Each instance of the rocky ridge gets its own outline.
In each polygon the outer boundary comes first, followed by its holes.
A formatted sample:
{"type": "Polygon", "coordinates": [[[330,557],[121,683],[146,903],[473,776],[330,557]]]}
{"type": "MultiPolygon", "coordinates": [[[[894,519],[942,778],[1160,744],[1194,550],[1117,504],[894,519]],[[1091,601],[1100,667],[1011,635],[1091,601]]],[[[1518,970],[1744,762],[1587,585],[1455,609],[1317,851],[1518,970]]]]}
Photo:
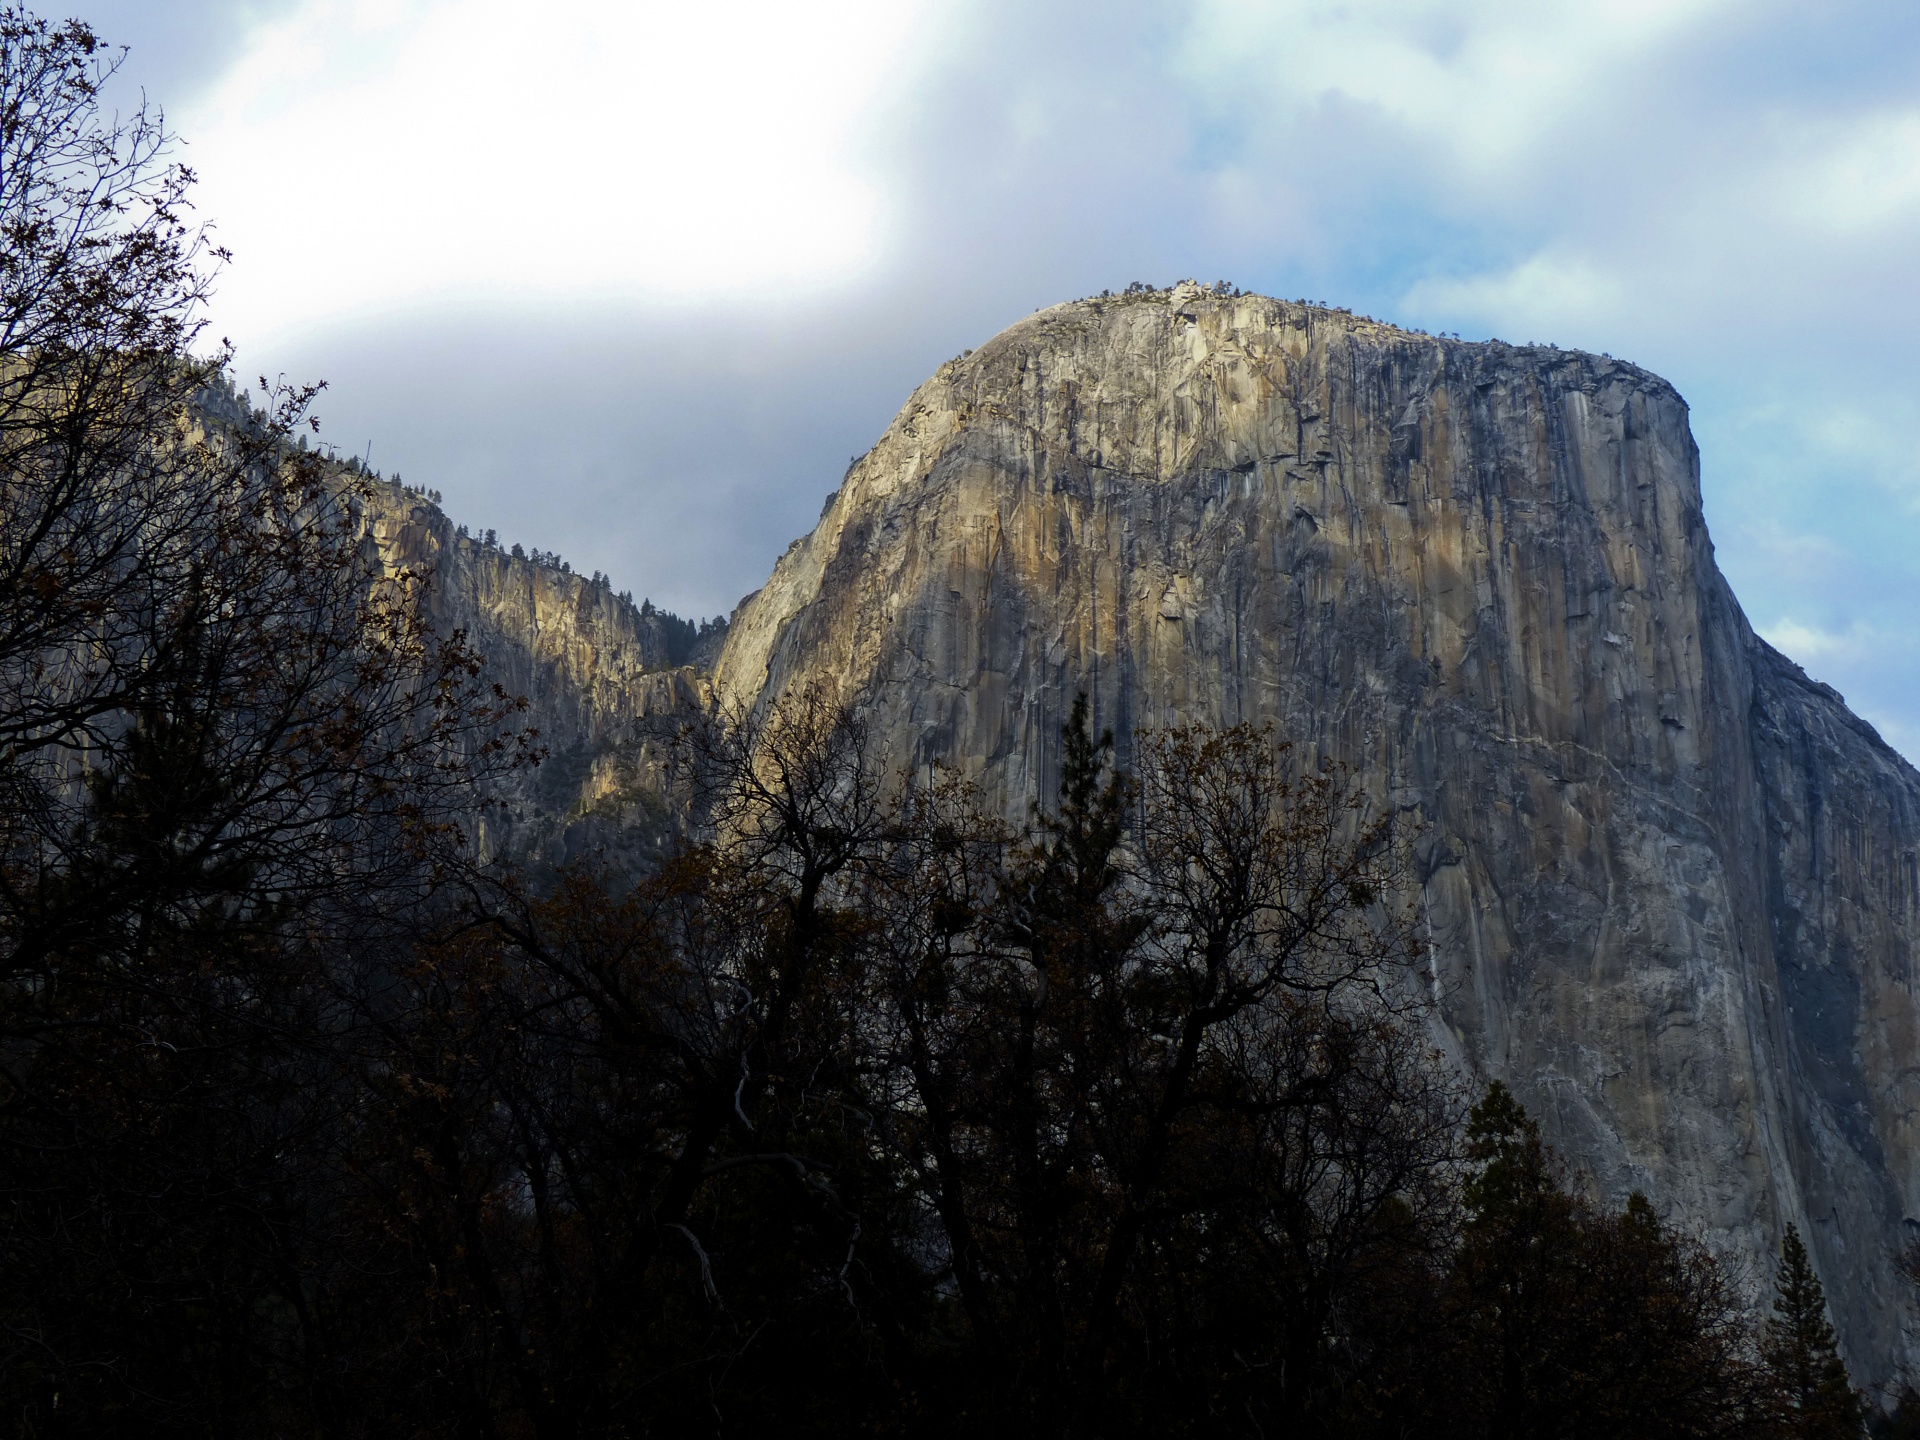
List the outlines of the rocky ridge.
{"type": "Polygon", "coordinates": [[[596,845],[649,846],[662,828],[656,753],[645,742],[647,719],[699,710],[711,702],[705,677],[725,627],[700,629],[615,592],[603,577],[578,575],[552,557],[525,554],[467,534],[422,492],[376,480],[360,518],[367,537],[389,572],[408,567],[431,578],[426,603],[436,630],[462,630],[487,663],[489,679],[530,702],[523,721],[537,731],[544,757],[536,768],[511,782],[505,814],[481,819],[483,845],[558,860],[596,845]]]}
{"type": "Polygon", "coordinates": [[[926,381],[845,481],[818,524],[737,612],[713,679],[720,697],[750,705],[800,686],[822,686],[865,708],[893,763],[956,763],[1014,811],[1054,781],[1060,721],[1080,688],[1118,734],[1179,718],[1268,721],[1308,749],[1358,766],[1376,799],[1414,822],[1439,1042],[1473,1078],[1506,1078],[1603,1200],[1639,1189],[1763,1281],[1787,1222],[1808,1236],[1857,1375],[1884,1379],[1915,1359],[1915,1315],[1891,1259],[1920,1221],[1920,1029],[1912,938],[1920,894],[1920,776],[1840,701],[1756,637],[1712,560],[1685,403],[1664,380],[1607,356],[1420,336],[1337,311],[1189,285],[1062,305],[1025,319],[926,381]]]}
{"type": "Polygon", "coordinates": [[[367,525],[385,558],[433,571],[435,615],[468,631],[506,688],[528,696],[551,755],[516,800],[519,832],[495,841],[558,856],[657,824],[642,720],[818,685],[865,708],[891,764],[954,763],[1015,814],[1056,780],[1059,723],[1081,688],[1118,735],[1178,718],[1267,721],[1308,750],[1347,761],[1414,827],[1438,1043],[1471,1079],[1506,1078],[1598,1198],[1616,1203],[1635,1187],[1726,1254],[1759,1293],[1787,1222],[1808,1236],[1858,1379],[1886,1379],[1914,1363],[1920,1324],[1891,1258],[1920,1226],[1920,1027],[1912,939],[1920,900],[1920,776],[1823,687],[1755,636],[1712,560],[1684,401],[1659,377],[1604,356],[1412,334],[1339,311],[1188,285],[1062,305],[1025,319],[925,382],[758,592],[741,603],[718,656],[676,654],[663,624],[593,580],[465,536],[420,493],[379,485],[367,525]]]}

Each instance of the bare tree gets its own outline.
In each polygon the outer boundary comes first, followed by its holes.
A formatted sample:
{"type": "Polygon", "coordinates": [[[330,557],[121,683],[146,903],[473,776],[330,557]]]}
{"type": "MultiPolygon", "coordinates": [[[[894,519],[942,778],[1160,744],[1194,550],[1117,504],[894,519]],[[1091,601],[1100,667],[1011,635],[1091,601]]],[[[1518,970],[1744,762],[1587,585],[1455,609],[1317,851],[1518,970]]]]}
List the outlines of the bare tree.
{"type": "Polygon", "coordinates": [[[367,920],[398,915],[459,853],[477,773],[526,748],[503,729],[518,703],[488,685],[462,636],[435,636],[423,622],[418,574],[387,572],[365,536],[364,491],[293,442],[314,390],[269,386],[265,412],[232,393],[225,346],[199,350],[208,288],[224,256],[191,217],[191,172],[170,160],[170,139],[157,111],[110,117],[99,98],[118,61],[83,23],[52,25],[11,4],[0,11],[0,1269],[5,1275],[5,1400],[28,1429],[61,1397],[72,1415],[123,1409],[156,1424],[182,1419],[210,1365],[245,1390],[258,1350],[282,1329],[239,1322],[265,1305],[299,1313],[307,1300],[285,1251],[304,1135],[342,1098],[319,1057],[342,1021],[335,980],[352,969],[367,920]]]}
{"type": "Polygon", "coordinates": [[[459,636],[434,637],[421,622],[420,574],[385,572],[363,537],[364,492],[324,460],[288,444],[315,392],[278,386],[265,413],[236,400],[225,378],[226,349],[196,355],[207,291],[222,254],[190,220],[190,171],[168,160],[170,141],[157,112],[112,120],[99,109],[99,90],[117,63],[83,24],[55,27],[13,8],[0,12],[0,932],[0,969],[30,974],[61,950],[126,948],[154,926],[187,925],[206,904],[264,918],[325,894],[352,895],[372,869],[419,857],[452,820],[430,797],[466,785],[465,767],[502,751],[490,729],[514,704],[481,684],[479,662],[459,636]]]}
{"type": "MultiPolygon", "coordinates": [[[[883,883],[861,905],[876,924],[876,1105],[943,1240],[944,1263],[968,1323],[982,1384],[969,1403],[1019,1424],[1097,1432],[1145,1420],[1175,1392],[1186,1406],[1227,1400],[1235,1385],[1182,1368],[1217,1341],[1226,1313],[1287,1318],[1280,1331],[1237,1336],[1246,1381],[1269,1369],[1289,1376],[1287,1404],[1259,1403],[1296,1420],[1326,1379],[1330,1338],[1370,1273],[1412,1255],[1392,1234],[1430,1239],[1447,1199],[1451,1099],[1443,1078],[1404,1024],[1396,971],[1408,956],[1390,825],[1369,818],[1353,781],[1335,771],[1293,772],[1288,751],[1263,730],[1185,728],[1142,737],[1138,779],[1112,769],[1110,739],[1092,736],[1082,704],[1067,725],[1060,797],[1022,841],[980,817],[964,786],[940,776],[905,799],[883,883]],[[1231,1238],[1262,1299],[1233,1308],[1221,1292],[1197,1299],[1217,1266],[1203,1256],[1231,1238]]],[[[1348,1370],[1375,1360],[1348,1346],[1348,1370]]]]}

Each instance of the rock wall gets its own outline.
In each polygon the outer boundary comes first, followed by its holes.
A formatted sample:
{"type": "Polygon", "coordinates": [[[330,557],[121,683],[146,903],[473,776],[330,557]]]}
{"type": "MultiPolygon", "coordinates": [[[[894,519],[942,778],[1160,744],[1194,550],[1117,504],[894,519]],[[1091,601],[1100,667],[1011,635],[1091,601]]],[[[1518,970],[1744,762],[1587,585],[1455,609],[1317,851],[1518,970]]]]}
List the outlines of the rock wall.
{"type": "Polygon", "coordinates": [[[1807,1235],[1858,1378],[1884,1379],[1914,1358],[1915,1327],[1890,1259],[1920,1219],[1920,1022],[1913,965],[1920,878],[1920,777],[1840,702],[1755,637],[1712,560],[1685,402],[1660,378],[1605,357],[1413,335],[1339,312],[1186,286],[1051,308],[938,370],[850,474],[819,524],[738,612],[714,676],[720,695],[747,701],[819,684],[867,706],[895,764],[959,763],[1016,811],[1056,778],[1059,724],[1079,688],[1118,734],[1181,717],[1257,721],[1363,770],[1377,800],[1415,822],[1440,1040],[1471,1076],[1506,1078],[1602,1199],[1640,1189],[1739,1263],[1757,1294],[1788,1221],[1807,1235]]]}
{"type": "Polygon", "coordinates": [[[545,759],[510,785],[507,815],[481,821],[484,845],[559,861],[593,846],[647,847],[662,831],[655,756],[643,742],[643,721],[706,706],[710,696],[699,664],[680,664],[672,618],[636,606],[605,583],[540,560],[524,558],[461,533],[435,503],[396,484],[377,482],[363,516],[366,532],[388,570],[410,568],[431,578],[426,607],[434,625],[442,634],[460,628],[487,662],[487,677],[530,704],[523,721],[538,731],[545,759]]]}

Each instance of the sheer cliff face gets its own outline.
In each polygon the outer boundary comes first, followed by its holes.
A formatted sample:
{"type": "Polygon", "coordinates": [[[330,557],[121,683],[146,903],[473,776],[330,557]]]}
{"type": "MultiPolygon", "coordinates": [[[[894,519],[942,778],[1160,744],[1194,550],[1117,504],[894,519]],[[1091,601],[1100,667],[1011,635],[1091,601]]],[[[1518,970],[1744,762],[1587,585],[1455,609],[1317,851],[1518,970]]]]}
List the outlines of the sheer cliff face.
{"type": "Polygon", "coordinates": [[[650,773],[658,759],[636,740],[641,720],[706,705],[705,683],[693,668],[675,665],[668,628],[660,615],[643,611],[599,581],[517,556],[459,533],[438,507],[411,491],[376,483],[363,516],[366,530],[388,569],[410,568],[430,578],[426,605],[438,631],[462,630],[487,663],[489,679],[530,703],[520,722],[537,730],[544,761],[509,784],[507,813],[480,821],[488,848],[532,849],[545,858],[560,858],[585,845],[637,840],[646,845],[658,819],[657,778],[650,773]]]}
{"type": "Polygon", "coordinates": [[[1765,1279],[1784,1223],[1808,1234],[1861,1376],[1886,1376],[1912,1349],[1891,1258],[1920,1202],[1920,1018],[1913,975],[1920,778],[1843,705],[1754,637],[1712,562],[1684,403],[1666,383],[1634,367],[1579,353],[1438,341],[1325,310],[1183,288],[1049,309],[937,372],[848,476],[821,522],[738,612],[715,676],[721,695],[744,700],[820,684],[866,705],[896,764],[944,758],[972,771],[1013,810],[1053,782],[1061,718],[1081,687],[1118,734],[1181,717],[1258,721],[1362,768],[1378,800],[1415,821],[1441,1039],[1473,1076],[1507,1078],[1605,1199],[1640,1188],[1765,1279]]]}

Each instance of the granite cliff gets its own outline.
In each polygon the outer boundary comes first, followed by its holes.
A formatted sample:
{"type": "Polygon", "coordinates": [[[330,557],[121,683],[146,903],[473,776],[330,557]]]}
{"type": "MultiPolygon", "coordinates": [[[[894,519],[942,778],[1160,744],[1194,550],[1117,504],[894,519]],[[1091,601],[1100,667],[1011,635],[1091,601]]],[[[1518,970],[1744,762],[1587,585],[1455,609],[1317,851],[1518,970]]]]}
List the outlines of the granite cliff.
{"type": "Polygon", "coordinates": [[[700,628],[615,592],[605,577],[575,574],[557,558],[468,535],[423,493],[392,482],[373,483],[360,521],[381,562],[390,569],[409,568],[430,578],[426,602],[437,630],[461,629],[488,664],[489,678],[529,702],[523,721],[538,732],[541,764],[511,780],[505,809],[479,821],[483,845],[557,861],[590,846],[651,845],[662,833],[656,753],[641,722],[702,707],[711,702],[703,675],[724,635],[724,626],[700,628]]]}
{"type": "Polygon", "coordinates": [[[604,583],[465,535],[419,492],[376,485],[366,527],[387,562],[432,570],[435,615],[467,630],[504,686],[529,698],[549,759],[520,785],[497,845],[551,858],[660,832],[644,720],[819,685],[866,709],[892,765],[958,764],[1014,814],[1055,782],[1059,724],[1081,688],[1118,735],[1177,718],[1266,721],[1310,750],[1348,761],[1413,829],[1437,1041],[1471,1079],[1507,1079],[1599,1199],[1638,1189],[1725,1254],[1758,1294],[1786,1223],[1800,1226],[1825,1280],[1857,1379],[1884,1380],[1920,1358],[1920,1323],[1892,1256],[1920,1230],[1920,1011],[1914,969],[1920,890],[1920,777],[1840,700],[1755,636],[1712,560],[1684,401],[1659,377],[1604,356],[1417,335],[1329,309],[1183,286],[1057,306],[1024,320],[924,383],[726,632],[699,644],[604,583]]]}
{"type": "MultiPolygon", "coordinates": [[[[1438,1040],[1471,1077],[1505,1077],[1601,1199],[1640,1189],[1764,1283],[1785,1223],[1807,1234],[1858,1378],[1883,1379],[1915,1357],[1916,1321],[1891,1259],[1920,1221],[1920,1014],[1914,968],[1920,885],[1920,776],[1841,703],[1754,635],[1712,559],[1685,402],[1659,377],[1607,357],[1411,334],[1337,311],[1187,286],[1059,305],[940,368],[848,475],[817,526],[739,609],[712,678],[719,696],[751,704],[801,685],[822,685],[867,709],[893,763],[957,763],[1012,809],[1053,781],[1061,719],[1080,688],[1119,735],[1178,717],[1258,721],[1363,771],[1377,802],[1414,821],[1438,1040]]],[[[590,693],[612,695],[629,681],[595,673],[590,693]]]]}

